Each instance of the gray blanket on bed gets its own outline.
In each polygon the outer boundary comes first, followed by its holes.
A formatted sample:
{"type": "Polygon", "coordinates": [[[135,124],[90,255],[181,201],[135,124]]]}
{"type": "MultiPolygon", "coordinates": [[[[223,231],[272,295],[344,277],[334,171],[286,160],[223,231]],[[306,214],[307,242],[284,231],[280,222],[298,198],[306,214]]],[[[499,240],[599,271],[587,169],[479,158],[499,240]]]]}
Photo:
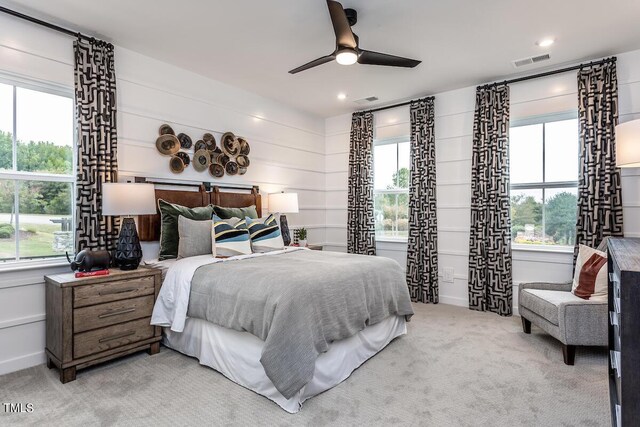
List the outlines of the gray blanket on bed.
{"type": "Polygon", "coordinates": [[[388,258],[306,250],[206,265],[197,270],[192,280],[188,316],[203,319],[218,325],[240,331],[246,331],[266,342],[260,360],[267,375],[281,394],[288,400],[313,378],[317,356],[326,351],[331,342],[352,336],[366,327],[377,323],[392,315],[404,315],[409,319],[413,313],[403,270],[396,262],[388,258]]]}

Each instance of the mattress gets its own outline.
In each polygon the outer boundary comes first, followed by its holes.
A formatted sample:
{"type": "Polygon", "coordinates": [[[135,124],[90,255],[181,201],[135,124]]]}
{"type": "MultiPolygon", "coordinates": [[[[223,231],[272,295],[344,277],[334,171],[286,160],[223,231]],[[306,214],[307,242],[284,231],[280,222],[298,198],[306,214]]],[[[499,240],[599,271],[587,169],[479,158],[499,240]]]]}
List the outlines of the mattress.
{"type": "Polygon", "coordinates": [[[196,318],[187,318],[183,332],[176,332],[164,327],[163,343],[168,347],[199,360],[200,364],[213,368],[232,381],[273,401],[289,413],[297,413],[304,401],[333,387],[348,378],[354,370],[389,344],[396,337],[406,334],[407,330],[404,316],[390,316],[381,322],[368,327],[351,337],[331,343],[328,351],[320,355],[316,360],[314,378],[291,398],[287,399],[277,390],[266,374],[260,360],[264,342],[250,333],[233,330],[196,318]]]}

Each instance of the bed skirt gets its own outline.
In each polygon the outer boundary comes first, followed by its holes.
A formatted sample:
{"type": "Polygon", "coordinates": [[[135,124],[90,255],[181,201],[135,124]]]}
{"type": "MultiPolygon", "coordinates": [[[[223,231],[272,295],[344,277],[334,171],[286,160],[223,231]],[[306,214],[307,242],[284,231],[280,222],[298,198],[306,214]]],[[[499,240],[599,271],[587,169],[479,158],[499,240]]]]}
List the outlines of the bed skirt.
{"type": "Polygon", "coordinates": [[[304,401],[337,385],[349,377],[351,373],[363,363],[381,350],[395,338],[406,333],[407,329],[404,316],[392,316],[375,325],[369,326],[352,337],[331,343],[328,351],[320,355],[316,361],[313,379],[290,399],[286,399],[275,387],[266,374],[260,362],[264,342],[250,333],[237,331],[219,326],[201,319],[187,318],[183,332],[178,333],[164,327],[163,343],[168,347],[199,360],[200,364],[213,368],[232,381],[273,401],[289,413],[297,413],[304,401]]]}

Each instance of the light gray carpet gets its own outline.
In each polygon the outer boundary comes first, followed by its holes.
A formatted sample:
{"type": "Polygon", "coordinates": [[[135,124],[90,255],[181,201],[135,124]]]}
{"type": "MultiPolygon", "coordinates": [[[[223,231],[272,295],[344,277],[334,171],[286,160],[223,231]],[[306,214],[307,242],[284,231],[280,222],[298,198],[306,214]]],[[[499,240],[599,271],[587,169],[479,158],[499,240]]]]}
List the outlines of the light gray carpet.
{"type": "Polygon", "coordinates": [[[532,335],[522,334],[519,317],[507,318],[451,306],[415,304],[416,314],[410,324],[408,335],[396,340],[357,370],[344,383],[306,402],[298,414],[288,414],[270,401],[231,382],[213,370],[199,365],[197,361],[165,348],[158,355],[150,357],[144,353],[79,372],[76,381],[65,385],[59,384],[57,371],[40,366],[0,377],[0,402],[32,402],[35,408],[32,414],[4,414],[0,405],[0,425],[192,425],[393,425],[464,426],[606,426],[609,422],[606,349],[590,348],[577,350],[575,367],[564,366],[559,343],[535,328],[532,335]]]}

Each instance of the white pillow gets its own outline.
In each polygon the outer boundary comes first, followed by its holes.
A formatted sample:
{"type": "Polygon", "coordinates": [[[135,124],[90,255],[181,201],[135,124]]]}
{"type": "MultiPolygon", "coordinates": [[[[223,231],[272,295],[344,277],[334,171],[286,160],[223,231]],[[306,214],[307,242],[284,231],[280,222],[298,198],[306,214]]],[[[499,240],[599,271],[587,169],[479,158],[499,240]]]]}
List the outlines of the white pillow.
{"type": "Polygon", "coordinates": [[[608,295],[607,266],[607,254],[584,245],[580,245],[577,259],[575,269],[572,288],[572,293],[581,298],[594,301],[607,301],[608,295]]]}

